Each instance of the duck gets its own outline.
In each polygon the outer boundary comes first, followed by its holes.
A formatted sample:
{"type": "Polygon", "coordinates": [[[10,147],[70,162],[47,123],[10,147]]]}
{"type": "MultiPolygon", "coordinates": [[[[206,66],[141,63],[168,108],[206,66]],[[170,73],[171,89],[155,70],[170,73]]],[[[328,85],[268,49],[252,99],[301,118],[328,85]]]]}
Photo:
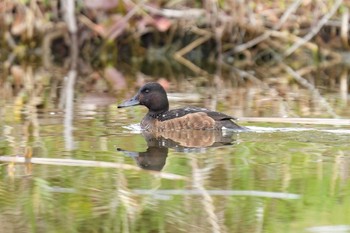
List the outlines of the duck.
{"type": "Polygon", "coordinates": [[[148,111],[142,120],[140,124],[142,130],[157,132],[181,130],[216,130],[229,129],[237,131],[245,131],[249,129],[234,122],[237,119],[233,117],[220,112],[210,110],[205,108],[197,107],[186,107],[169,110],[169,103],[166,91],[163,86],[156,82],[149,82],[142,86],[134,96],[118,105],[118,108],[122,108],[140,105],[147,107],[148,111]]]}

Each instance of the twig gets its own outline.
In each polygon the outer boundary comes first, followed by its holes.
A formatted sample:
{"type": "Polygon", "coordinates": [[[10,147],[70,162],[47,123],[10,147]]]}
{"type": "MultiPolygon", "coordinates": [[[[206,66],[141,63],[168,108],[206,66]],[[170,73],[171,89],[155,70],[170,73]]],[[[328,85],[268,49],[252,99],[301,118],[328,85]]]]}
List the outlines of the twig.
{"type": "Polygon", "coordinates": [[[317,88],[306,80],[306,79],[301,76],[294,70],[289,66],[284,63],[281,63],[281,64],[286,71],[298,82],[303,86],[310,90],[314,95],[316,97],[319,99],[320,104],[322,104],[326,109],[329,114],[336,118],[339,118],[339,115],[337,115],[326,99],[322,97],[317,88]]]}
{"type": "Polygon", "coordinates": [[[343,100],[343,101],[347,102],[348,98],[348,83],[349,85],[348,78],[349,73],[348,69],[343,69],[343,71],[340,76],[340,90],[341,96],[343,100]]]}
{"type": "Polygon", "coordinates": [[[289,7],[288,8],[284,13],[277,24],[276,25],[275,27],[274,25],[274,30],[279,30],[282,26],[287,20],[291,14],[292,12],[296,11],[296,10],[300,5],[303,1],[304,0],[295,0],[291,6],[289,7]]]}
{"type": "Polygon", "coordinates": [[[201,201],[203,205],[204,209],[208,216],[207,218],[212,228],[211,227],[211,232],[219,233],[221,232],[220,228],[219,221],[217,214],[215,213],[215,209],[214,202],[212,197],[205,188],[204,185],[204,178],[198,167],[197,163],[197,159],[193,156],[192,157],[192,161],[191,161],[193,173],[193,186],[198,190],[200,195],[202,196],[201,201]]]}
{"type": "Polygon", "coordinates": [[[190,19],[200,18],[201,17],[205,15],[205,10],[201,9],[185,9],[181,10],[169,9],[158,9],[153,7],[149,5],[143,5],[143,8],[147,11],[153,14],[155,14],[170,18],[190,19]]]}
{"type": "MultiPolygon", "coordinates": [[[[235,47],[233,51],[234,53],[238,53],[243,51],[254,46],[259,43],[269,38],[271,35],[273,31],[274,30],[270,31],[267,31],[265,32],[261,35],[247,42],[242,44],[235,47]]],[[[277,31],[279,30],[288,18],[292,12],[293,12],[298,8],[302,1],[303,0],[295,0],[294,2],[282,16],[278,23],[276,25],[273,29],[277,31]]]]}
{"type": "Polygon", "coordinates": [[[73,112],[74,106],[73,107],[74,99],[74,90],[75,80],[77,75],[77,71],[73,69],[69,71],[68,75],[65,79],[66,84],[64,89],[66,90],[65,93],[65,101],[66,99],[65,105],[64,126],[64,130],[65,148],[68,150],[72,150],[74,149],[73,128],[73,120],[74,110],[73,112]]]}
{"type": "Polygon", "coordinates": [[[100,161],[82,160],[70,159],[45,158],[38,158],[32,157],[29,161],[24,157],[0,156],[0,162],[24,163],[28,163],[46,165],[68,166],[89,167],[111,168],[118,169],[133,170],[140,171],[144,171],[152,174],[157,177],[176,180],[187,180],[187,178],[183,176],[170,173],[152,171],[144,170],[136,166],[131,165],[127,164],[108,162],[100,161]]]}
{"type": "Polygon", "coordinates": [[[127,22],[136,14],[140,7],[138,6],[141,4],[137,4],[129,11],[128,12],[120,21],[110,28],[106,34],[106,35],[110,40],[114,40],[116,38],[122,33],[124,29],[127,25],[127,22]]]}
{"type": "Polygon", "coordinates": [[[349,9],[346,7],[345,6],[344,12],[342,16],[341,31],[341,37],[343,44],[346,48],[349,48],[348,36],[349,26],[349,9]]]}
{"type": "Polygon", "coordinates": [[[175,59],[190,69],[197,74],[207,74],[207,72],[203,70],[184,57],[184,55],[191,51],[195,48],[202,44],[210,39],[212,35],[211,33],[204,30],[194,28],[190,31],[203,35],[203,36],[197,39],[178,51],[174,53],[174,59],[175,59]]]}
{"type": "Polygon", "coordinates": [[[268,31],[266,32],[265,32],[261,35],[245,43],[239,45],[235,47],[233,51],[234,53],[238,53],[243,51],[254,46],[259,43],[260,43],[265,40],[269,38],[272,32],[268,31]]]}
{"type": "Polygon", "coordinates": [[[244,122],[264,122],[264,123],[268,122],[273,123],[278,123],[299,124],[308,124],[327,125],[333,125],[350,126],[350,119],[343,119],[323,118],[299,118],[270,117],[241,117],[240,116],[239,121],[244,122]]]}
{"type": "Polygon", "coordinates": [[[211,38],[211,36],[212,36],[210,32],[204,30],[193,28],[192,27],[191,31],[201,35],[203,36],[194,41],[189,44],[175,53],[175,56],[183,56],[197,47],[211,38]]]}
{"type": "MultiPolygon", "coordinates": [[[[69,159],[47,158],[40,158],[32,157],[29,162],[35,164],[47,165],[68,166],[89,167],[115,168],[131,170],[139,170],[141,169],[136,166],[126,164],[107,162],[99,161],[83,160],[69,159]]],[[[0,161],[3,162],[25,163],[29,161],[26,161],[25,157],[17,156],[16,157],[12,156],[0,156],[0,161]]]]}
{"type": "MultiPolygon", "coordinates": [[[[266,198],[287,199],[301,199],[302,195],[292,193],[276,192],[272,192],[253,190],[206,190],[207,194],[211,196],[240,196],[261,197],[266,198]]],[[[156,190],[138,189],[133,189],[133,193],[140,195],[172,195],[195,196],[199,196],[203,195],[203,191],[199,189],[172,189],[174,190],[168,189],[164,190],[160,189],[156,190]]]]}
{"type": "Polygon", "coordinates": [[[328,21],[336,12],[339,7],[343,1],[344,0],[337,0],[334,4],[330,11],[322,18],[321,19],[315,27],[311,28],[311,31],[307,34],[300,40],[299,40],[295,43],[287,50],[285,51],[284,56],[286,57],[290,55],[301,46],[313,38],[319,31],[328,21]]]}
{"type": "MultiPolygon", "coordinates": [[[[278,100],[281,104],[281,115],[285,117],[290,115],[291,113],[290,107],[289,107],[287,102],[282,98],[276,89],[269,86],[269,85],[257,78],[253,75],[246,71],[238,69],[239,68],[234,68],[234,72],[235,70],[241,77],[246,78],[250,80],[255,83],[259,84],[260,86],[261,87],[267,90],[270,90],[273,94],[278,100]]],[[[295,117],[297,116],[296,113],[292,113],[295,117]]]]}
{"type": "Polygon", "coordinates": [[[51,30],[48,30],[43,38],[42,47],[42,61],[44,65],[44,67],[51,67],[52,65],[52,61],[51,46],[54,40],[61,37],[65,38],[65,37],[67,34],[67,27],[66,23],[62,22],[58,22],[60,23],[55,24],[51,30]]]}
{"type": "Polygon", "coordinates": [[[75,15],[75,4],[74,6],[75,1],[71,0],[61,0],[62,5],[62,9],[65,15],[65,19],[68,26],[69,31],[71,34],[75,34],[77,31],[77,27],[75,15]]]}
{"type": "Polygon", "coordinates": [[[106,37],[106,33],[103,27],[101,27],[97,24],[94,23],[94,22],[84,15],[79,15],[78,17],[79,21],[89,28],[93,31],[97,33],[101,36],[105,38],[106,37]]]}
{"type": "Polygon", "coordinates": [[[4,37],[6,41],[8,46],[13,50],[16,50],[14,49],[18,46],[17,45],[14,39],[11,34],[11,32],[10,34],[7,30],[4,35],[4,37]]]}
{"type": "MultiPolygon", "coordinates": [[[[271,36],[273,37],[282,38],[282,39],[294,41],[296,43],[297,43],[303,39],[299,37],[286,31],[280,32],[282,31],[271,31],[271,36]]],[[[342,62],[343,58],[342,57],[339,53],[333,51],[326,48],[322,48],[322,51],[324,55],[328,55],[332,57],[332,65],[328,60],[324,65],[326,68],[330,63],[332,67],[335,64],[342,62]]],[[[316,44],[309,41],[305,41],[304,46],[310,49],[311,50],[317,50],[318,46],[316,44]]],[[[282,61],[282,57],[278,57],[280,58],[278,60],[282,61]]]]}

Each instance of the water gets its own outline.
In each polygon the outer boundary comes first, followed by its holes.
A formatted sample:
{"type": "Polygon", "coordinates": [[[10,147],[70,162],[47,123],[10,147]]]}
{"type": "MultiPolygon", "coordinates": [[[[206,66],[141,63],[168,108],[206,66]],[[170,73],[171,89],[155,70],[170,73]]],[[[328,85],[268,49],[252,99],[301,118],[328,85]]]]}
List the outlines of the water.
{"type": "Polygon", "coordinates": [[[172,108],[190,105],[212,108],[241,118],[240,124],[250,127],[250,132],[184,132],[150,135],[141,131],[138,124],[145,113],[145,109],[141,107],[118,109],[116,105],[136,92],[133,80],[126,89],[113,95],[105,92],[100,79],[90,93],[83,91],[86,84],[81,76],[76,80],[73,93],[65,93],[64,80],[58,81],[51,77],[36,74],[27,76],[28,81],[35,85],[23,87],[15,91],[5,81],[3,85],[0,118],[1,137],[0,220],[1,232],[350,232],[350,128],[349,124],[304,124],[271,122],[266,118],[266,122],[246,122],[243,117],[293,117],[332,118],[334,114],[346,119],[350,117],[349,104],[342,96],[329,90],[322,92],[323,101],[308,90],[294,87],[284,90],[284,97],[276,98],[275,91],[265,92],[250,84],[238,86],[222,79],[222,89],[211,88],[209,83],[204,87],[185,80],[171,80],[170,100],[172,108]]]}

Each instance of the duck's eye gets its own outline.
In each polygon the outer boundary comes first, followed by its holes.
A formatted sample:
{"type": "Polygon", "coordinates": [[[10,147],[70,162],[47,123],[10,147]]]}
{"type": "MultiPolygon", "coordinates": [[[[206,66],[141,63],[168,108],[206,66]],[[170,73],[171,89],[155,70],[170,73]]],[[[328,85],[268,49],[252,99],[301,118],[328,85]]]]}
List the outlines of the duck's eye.
{"type": "Polygon", "coordinates": [[[149,93],[149,89],[145,89],[144,92],[145,93],[149,93]]]}

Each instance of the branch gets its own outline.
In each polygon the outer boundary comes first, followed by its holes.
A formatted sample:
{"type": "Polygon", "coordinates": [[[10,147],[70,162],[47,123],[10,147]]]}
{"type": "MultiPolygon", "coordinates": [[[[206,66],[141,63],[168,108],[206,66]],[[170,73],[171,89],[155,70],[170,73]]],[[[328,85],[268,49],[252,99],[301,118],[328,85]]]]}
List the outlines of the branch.
{"type": "Polygon", "coordinates": [[[344,0],[337,0],[334,4],[330,11],[320,20],[316,26],[312,28],[310,32],[303,37],[303,38],[292,45],[284,54],[285,58],[286,57],[290,55],[297,49],[304,44],[313,38],[320,30],[329,20],[336,12],[338,8],[339,8],[343,1],[344,0]]]}
{"type": "MultiPolygon", "coordinates": [[[[235,47],[234,52],[237,53],[241,52],[256,45],[257,44],[262,42],[270,37],[273,31],[266,31],[266,32],[259,36],[247,42],[242,44],[235,47]]],[[[295,1],[282,16],[278,23],[276,25],[273,29],[277,31],[279,30],[291,14],[293,12],[298,8],[302,1],[303,0],[295,0],[295,1]]]]}

